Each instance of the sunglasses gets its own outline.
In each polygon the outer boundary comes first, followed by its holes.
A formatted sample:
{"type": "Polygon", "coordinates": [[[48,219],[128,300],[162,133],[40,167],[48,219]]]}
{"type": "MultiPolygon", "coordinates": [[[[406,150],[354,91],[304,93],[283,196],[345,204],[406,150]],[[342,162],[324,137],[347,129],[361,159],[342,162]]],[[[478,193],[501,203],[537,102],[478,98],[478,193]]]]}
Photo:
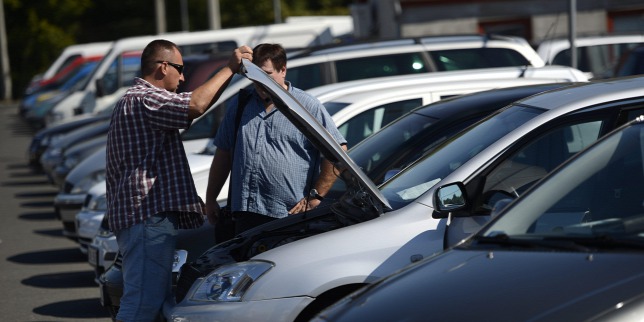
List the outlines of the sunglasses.
{"type": "Polygon", "coordinates": [[[183,74],[184,65],[183,65],[172,63],[168,61],[156,61],[156,63],[164,63],[169,65],[175,68],[179,73],[179,74],[183,74]]]}

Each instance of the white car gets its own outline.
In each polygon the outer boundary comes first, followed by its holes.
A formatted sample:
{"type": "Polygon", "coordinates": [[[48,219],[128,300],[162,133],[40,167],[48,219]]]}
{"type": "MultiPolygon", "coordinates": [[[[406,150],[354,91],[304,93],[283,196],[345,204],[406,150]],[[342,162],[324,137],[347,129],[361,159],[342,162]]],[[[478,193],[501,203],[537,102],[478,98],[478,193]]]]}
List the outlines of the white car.
{"type": "MultiPolygon", "coordinates": [[[[619,59],[623,54],[639,45],[644,44],[644,34],[622,34],[587,36],[580,36],[575,38],[575,45],[577,49],[577,68],[588,74],[588,78],[608,78],[612,76],[619,59]]],[[[537,46],[537,52],[542,59],[548,64],[571,66],[570,42],[568,38],[546,39],[537,46]]]]}
{"type": "Polygon", "coordinates": [[[150,41],[161,38],[171,41],[181,48],[183,54],[188,55],[193,53],[216,52],[229,52],[242,45],[254,46],[260,43],[267,42],[282,43],[285,48],[297,49],[313,45],[319,45],[328,43],[332,41],[331,32],[337,32],[343,35],[353,30],[352,18],[345,15],[344,19],[322,19],[267,25],[187,32],[178,32],[166,33],[162,35],[148,35],[123,38],[113,42],[109,51],[104,57],[91,75],[83,88],[71,94],[64,100],[55,105],[47,117],[47,125],[70,117],[77,113],[88,113],[93,112],[103,96],[108,95],[123,87],[128,87],[132,84],[134,76],[138,75],[140,71],[139,64],[133,68],[123,68],[122,62],[130,53],[142,51],[150,41]]]}
{"type": "Polygon", "coordinates": [[[92,243],[92,241],[97,234],[107,209],[106,192],[106,181],[101,181],[92,187],[87,194],[86,200],[80,212],[76,214],[75,224],[79,245],[81,252],[88,255],[88,259],[90,263],[103,265],[104,256],[97,261],[97,257],[95,253],[89,254],[88,249],[92,243]]]}
{"type": "Polygon", "coordinates": [[[170,321],[247,321],[251,320],[290,321],[308,320],[321,309],[361,286],[373,282],[425,257],[435,254],[467,237],[488,220],[496,201],[519,196],[534,182],[572,155],[617,126],[644,113],[644,77],[583,84],[539,94],[514,103],[475,124],[443,143],[376,189],[373,185],[338,146],[302,110],[294,99],[266,80],[267,76],[257,68],[245,63],[246,76],[264,85],[273,96],[274,101],[284,101],[278,107],[302,126],[327,157],[337,162],[345,169],[348,192],[341,200],[327,208],[260,226],[214,247],[190,265],[184,265],[177,289],[182,289],[181,280],[194,281],[188,291],[178,296],[178,304],[168,301],[164,307],[164,317],[170,321]],[[449,214],[435,211],[434,196],[438,184],[463,181],[469,198],[476,201],[471,207],[449,214]],[[277,234],[270,229],[278,225],[285,225],[299,219],[303,221],[312,236],[292,237],[277,234]],[[314,231],[324,224],[330,231],[314,231]]]}
{"type": "MultiPolygon", "coordinates": [[[[580,70],[562,66],[546,66],[541,68],[527,67],[510,67],[477,69],[394,76],[350,81],[317,87],[306,91],[321,101],[335,122],[338,128],[347,141],[349,149],[392,121],[413,109],[445,98],[489,89],[543,83],[568,82],[584,82],[589,80],[580,70]]],[[[216,147],[212,146],[212,140],[201,139],[189,141],[196,146],[207,143],[205,150],[198,153],[188,153],[188,158],[194,181],[200,195],[205,195],[210,167],[216,147]]],[[[219,203],[226,204],[228,182],[226,182],[218,197],[219,203]]],[[[250,81],[236,81],[235,90],[250,81]]]]}

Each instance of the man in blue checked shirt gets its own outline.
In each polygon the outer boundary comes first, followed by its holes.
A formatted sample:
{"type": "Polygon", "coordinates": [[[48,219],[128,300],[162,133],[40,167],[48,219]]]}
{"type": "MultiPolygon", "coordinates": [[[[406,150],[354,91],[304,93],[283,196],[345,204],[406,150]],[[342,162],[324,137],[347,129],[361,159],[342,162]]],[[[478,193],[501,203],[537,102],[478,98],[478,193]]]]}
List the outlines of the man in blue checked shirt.
{"type": "MultiPolygon", "coordinates": [[[[217,147],[211,167],[206,199],[206,212],[211,223],[215,224],[220,216],[220,209],[216,200],[229,174],[231,178],[230,195],[232,199],[228,201],[234,220],[236,234],[270,221],[315,208],[320,204],[322,198],[330,189],[336,178],[331,162],[323,158],[320,153],[308,140],[274,105],[269,96],[256,86],[247,94],[238,129],[235,134],[237,108],[228,108],[226,114],[213,143],[217,147]]],[[[328,131],[346,151],[346,141],[339,132],[334,122],[322,104],[316,98],[293,86],[286,79],[286,53],[280,44],[260,44],[253,49],[253,63],[257,65],[300,102],[328,131]]],[[[237,106],[235,101],[230,106],[237,106]]]]}
{"type": "Polygon", "coordinates": [[[235,50],[227,65],[209,80],[192,92],[176,93],[179,82],[184,81],[182,56],[176,44],[166,40],[154,40],[146,46],[141,57],[142,78],[136,78],[134,84],[118,102],[114,109],[108,133],[106,175],[108,208],[107,212],[110,228],[115,234],[123,261],[122,271],[125,284],[116,321],[155,321],[166,298],[171,295],[172,266],[178,228],[197,228],[204,223],[204,203],[197,195],[178,130],[188,128],[193,120],[201,115],[216,101],[239,68],[242,58],[252,59],[252,50],[244,45],[235,50]]]}

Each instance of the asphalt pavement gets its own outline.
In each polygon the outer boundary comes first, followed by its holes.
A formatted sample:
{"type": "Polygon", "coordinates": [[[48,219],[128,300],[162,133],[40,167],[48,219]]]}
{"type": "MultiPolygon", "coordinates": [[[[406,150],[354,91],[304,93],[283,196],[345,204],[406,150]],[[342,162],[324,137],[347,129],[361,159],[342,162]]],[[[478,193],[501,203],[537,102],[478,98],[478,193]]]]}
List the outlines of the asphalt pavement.
{"type": "Polygon", "coordinates": [[[62,224],[54,215],[53,200],[58,190],[48,182],[43,174],[36,173],[27,166],[27,149],[34,132],[20,117],[17,112],[17,105],[12,103],[0,103],[0,259],[0,312],[4,321],[111,321],[107,312],[99,304],[99,289],[93,280],[94,274],[84,255],[80,251],[76,243],[62,235],[62,224]]]}

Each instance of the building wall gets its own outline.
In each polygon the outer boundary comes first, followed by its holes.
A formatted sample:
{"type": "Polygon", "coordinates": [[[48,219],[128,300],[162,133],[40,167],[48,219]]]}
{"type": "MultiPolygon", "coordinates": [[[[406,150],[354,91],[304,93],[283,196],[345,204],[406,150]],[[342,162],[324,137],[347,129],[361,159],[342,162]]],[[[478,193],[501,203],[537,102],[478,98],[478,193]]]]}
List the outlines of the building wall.
{"type": "MultiPolygon", "coordinates": [[[[546,37],[559,37],[567,35],[570,0],[361,0],[352,5],[352,12],[361,12],[362,22],[370,24],[368,28],[357,24],[358,36],[365,35],[372,38],[387,38],[450,34],[476,33],[493,32],[521,36],[533,43],[537,43],[546,37]]],[[[644,32],[644,22],[638,24],[637,20],[644,17],[644,0],[576,0],[576,24],[577,34],[605,33],[613,30],[613,26],[622,26],[626,25],[640,29],[630,31],[644,32]],[[620,23],[614,19],[622,19],[625,23],[620,23]]]]}

